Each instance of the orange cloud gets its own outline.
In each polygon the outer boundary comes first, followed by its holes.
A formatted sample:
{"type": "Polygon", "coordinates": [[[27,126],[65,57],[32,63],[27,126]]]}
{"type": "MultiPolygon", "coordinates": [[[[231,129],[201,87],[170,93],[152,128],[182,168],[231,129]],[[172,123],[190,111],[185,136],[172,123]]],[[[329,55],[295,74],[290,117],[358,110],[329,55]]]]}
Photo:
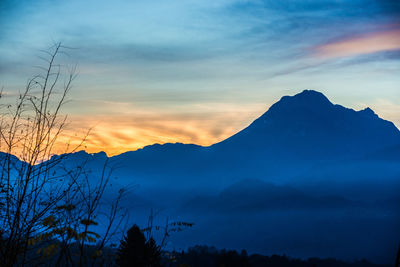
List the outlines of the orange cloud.
{"type": "Polygon", "coordinates": [[[395,29],[393,30],[387,30],[382,32],[378,32],[370,33],[354,37],[349,38],[344,40],[333,42],[318,46],[315,49],[315,53],[318,57],[327,58],[343,57],[347,57],[378,52],[385,51],[391,51],[400,49],[400,29],[395,29]]]}
{"type": "MultiPolygon", "coordinates": [[[[93,127],[87,140],[81,148],[90,153],[104,151],[111,156],[138,149],[156,143],[161,144],[171,142],[192,143],[207,146],[226,139],[244,128],[268,109],[264,104],[238,106],[230,104],[212,104],[192,107],[197,111],[165,112],[157,110],[142,110],[127,114],[97,115],[74,115],[69,117],[71,122],[60,139],[60,143],[70,143],[72,148],[78,143],[89,127],[93,127]]],[[[370,106],[381,116],[394,122],[399,126],[400,107],[390,102],[381,100],[373,104],[356,104],[359,109],[370,106]]],[[[61,144],[58,153],[63,153],[61,144]]]]}
{"type": "Polygon", "coordinates": [[[220,141],[236,133],[245,127],[266,110],[265,105],[255,105],[243,106],[239,108],[235,105],[228,104],[212,108],[201,107],[202,111],[190,112],[175,112],[145,111],[129,114],[116,114],[103,116],[101,115],[94,116],[84,115],[69,116],[71,122],[62,140],[69,143],[77,144],[87,128],[83,128],[82,125],[86,127],[94,126],[83,148],[90,153],[104,151],[109,155],[116,155],[127,151],[131,151],[149,145],[156,143],[166,143],[171,142],[192,143],[207,146],[220,141]]]}

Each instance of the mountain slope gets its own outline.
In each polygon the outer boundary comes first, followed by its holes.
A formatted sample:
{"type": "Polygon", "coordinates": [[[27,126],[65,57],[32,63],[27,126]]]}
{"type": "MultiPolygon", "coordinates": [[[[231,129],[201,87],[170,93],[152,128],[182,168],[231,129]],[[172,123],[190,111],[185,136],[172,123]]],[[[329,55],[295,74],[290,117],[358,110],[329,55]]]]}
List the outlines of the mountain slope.
{"type": "MultiPolygon", "coordinates": [[[[175,183],[175,186],[204,186],[213,188],[218,185],[225,186],[229,183],[245,178],[258,179],[268,179],[272,181],[291,181],[295,179],[308,180],[329,177],[333,180],[344,177],[354,180],[367,179],[371,180],[385,172],[387,177],[395,177],[400,171],[394,164],[399,158],[400,132],[391,122],[381,119],[369,108],[357,111],[333,104],[322,93],[306,90],[293,96],[284,96],[265,113],[243,130],[222,142],[206,147],[190,144],[155,144],[136,151],[127,152],[111,158],[111,162],[117,164],[117,174],[125,182],[133,182],[158,186],[162,184],[175,183]],[[360,168],[368,169],[368,172],[358,172],[360,168]]],[[[84,156],[81,152],[69,157],[78,161],[84,156]]],[[[90,156],[102,160],[106,154],[100,153],[90,156]]]]}
{"type": "MultiPolygon", "coordinates": [[[[333,104],[322,93],[306,90],[294,96],[286,96],[270,107],[268,111],[243,130],[222,142],[206,147],[190,144],[155,144],[136,151],[127,152],[110,159],[118,165],[117,175],[127,181],[133,181],[140,184],[150,184],[156,186],[172,183],[177,187],[193,186],[214,188],[218,185],[225,186],[229,183],[245,178],[258,179],[270,179],[270,181],[287,181],[301,177],[302,181],[312,173],[318,173],[318,176],[333,176],[325,170],[339,170],[337,175],[354,179],[372,179],[383,172],[384,163],[364,165],[371,171],[362,173],[357,171],[364,164],[365,160],[380,151],[379,158],[384,158],[381,151],[389,151],[396,154],[398,149],[391,149],[400,145],[400,132],[391,122],[381,119],[369,108],[357,111],[333,104]],[[323,171],[315,171],[316,165],[325,166],[323,171]],[[350,164],[338,166],[345,160],[350,164]]],[[[395,176],[399,171],[391,165],[390,168],[386,168],[387,176],[395,176]]],[[[390,158],[397,159],[396,155],[391,155],[390,158]]],[[[330,179],[337,179],[336,175],[330,179]]]]}
{"type": "Polygon", "coordinates": [[[368,152],[400,144],[400,132],[391,122],[381,119],[369,108],[357,111],[333,104],[322,94],[316,91],[306,90],[296,95],[282,97],[280,101],[272,105],[270,109],[245,129],[220,143],[213,145],[218,150],[244,150],[261,152],[275,157],[281,155],[295,157],[322,158],[346,157],[364,154],[368,152]]]}

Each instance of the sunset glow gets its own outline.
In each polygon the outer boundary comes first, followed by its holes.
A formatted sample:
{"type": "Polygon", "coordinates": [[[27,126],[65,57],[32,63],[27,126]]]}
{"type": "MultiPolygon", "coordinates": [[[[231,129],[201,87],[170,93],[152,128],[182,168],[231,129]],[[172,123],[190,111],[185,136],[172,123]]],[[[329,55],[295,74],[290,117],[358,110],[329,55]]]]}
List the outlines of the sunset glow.
{"type": "Polygon", "coordinates": [[[69,47],[67,54],[60,55],[59,62],[65,66],[77,65],[78,75],[68,96],[68,102],[62,111],[69,116],[71,133],[80,132],[93,128],[85,149],[91,152],[105,151],[113,155],[156,143],[177,142],[210,145],[226,138],[247,126],[283,95],[293,95],[305,89],[313,89],[324,93],[334,102],[356,109],[375,108],[379,115],[400,125],[400,110],[383,108],[382,103],[400,104],[400,28],[397,14],[390,1],[359,0],[346,2],[332,1],[325,5],[318,1],[291,1],[287,2],[223,0],[217,3],[205,1],[158,0],[154,2],[117,0],[113,1],[56,1],[50,6],[46,0],[13,2],[6,0],[2,6],[0,36],[0,83],[10,101],[25,85],[25,80],[37,74],[44,62],[42,51],[58,41],[69,47]]]}

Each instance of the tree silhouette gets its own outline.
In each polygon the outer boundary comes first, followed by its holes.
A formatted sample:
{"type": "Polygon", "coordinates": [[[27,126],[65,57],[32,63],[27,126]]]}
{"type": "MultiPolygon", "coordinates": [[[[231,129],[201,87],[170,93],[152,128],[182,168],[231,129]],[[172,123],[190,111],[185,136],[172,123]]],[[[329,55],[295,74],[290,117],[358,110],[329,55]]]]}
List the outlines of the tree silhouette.
{"type": "Polygon", "coordinates": [[[113,169],[105,160],[103,168],[92,173],[86,160],[75,165],[67,164],[70,154],[84,148],[88,133],[71,141],[66,132],[67,116],[62,113],[62,108],[67,101],[67,97],[76,76],[75,69],[57,63],[60,54],[64,54],[67,47],[57,43],[48,50],[43,51],[44,66],[38,66],[40,73],[28,80],[26,85],[13,100],[0,90],[0,266],[11,266],[31,264],[33,260],[44,262],[58,253],[59,256],[56,265],[88,266],[89,259],[94,264],[102,255],[104,247],[121,223],[120,199],[125,191],[121,188],[115,200],[107,202],[111,208],[107,211],[101,201],[108,186],[113,169]],[[100,235],[92,230],[100,222],[106,229],[106,233],[100,235]],[[77,255],[72,255],[71,246],[75,243],[79,244],[77,255]],[[95,250],[90,256],[89,249],[95,250]]]}
{"type": "Polygon", "coordinates": [[[155,240],[151,237],[147,240],[144,234],[136,224],[128,230],[127,234],[121,242],[120,246],[117,253],[117,257],[116,261],[119,266],[123,267],[127,266],[150,267],[156,267],[161,266],[161,251],[160,247],[156,244],[155,240]]]}

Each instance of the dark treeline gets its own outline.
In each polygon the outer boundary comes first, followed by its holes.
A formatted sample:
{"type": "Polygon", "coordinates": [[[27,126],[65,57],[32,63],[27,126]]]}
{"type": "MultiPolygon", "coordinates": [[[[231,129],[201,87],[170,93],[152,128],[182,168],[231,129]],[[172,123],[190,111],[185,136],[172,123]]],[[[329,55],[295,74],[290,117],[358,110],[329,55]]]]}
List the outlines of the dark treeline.
{"type": "MultiPolygon", "coordinates": [[[[126,243],[118,248],[112,248],[108,247],[104,248],[102,256],[98,259],[91,259],[90,254],[96,249],[94,247],[87,250],[89,260],[87,262],[88,266],[114,266],[125,267],[129,266],[142,267],[266,267],[367,267],[388,267],[392,265],[374,264],[365,260],[360,260],[351,262],[347,262],[336,259],[330,258],[325,259],[317,258],[302,259],[292,258],[285,255],[273,255],[269,256],[257,254],[247,254],[246,250],[239,251],[223,249],[219,250],[214,247],[204,246],[194,246],[185,251],[179,252],[169,252],[165,251],[161,252],[158,246],[150,240],[145,240],[139,237],[131,244],[127,245],[126,243]],[[127,247],[131,248],[122,252],[125,256],[121,255],[121,247],[127,247]]],[[[67,262],[57,263],[57,254],[44,258],[32,253],[29,257],[31,260],[25,266],[68,266],[67,262]]],[[[77,253],[79,249],[79,244],[72,245],[72,251],[77,253]]],[[[52,242],[57,243],[57,241],[52,242]]]]}
{"type": "Polygon", "coordinates": [[[218,250],[214,247],[202,246],[196,246],[191,248],[190,248],[185,252],[171,254],[172,263],[165,264],[165,266],[178,267],[178,266],[205,267],[220,267],[224,266],[235,267],[260,267],[264,266],[283,267],[376,267],[378,266],[383,267],[389,265],[379,265],[371,263],[365,260],[361,260],[352,262],[346,262],[335,259],[330,259],[310,258],[305,260],[292,258],[285,256],[278,255],[266,256],[258,254],[254,254],[248,255],[244,249],[239,253],[233,250],[218,250]]]}

